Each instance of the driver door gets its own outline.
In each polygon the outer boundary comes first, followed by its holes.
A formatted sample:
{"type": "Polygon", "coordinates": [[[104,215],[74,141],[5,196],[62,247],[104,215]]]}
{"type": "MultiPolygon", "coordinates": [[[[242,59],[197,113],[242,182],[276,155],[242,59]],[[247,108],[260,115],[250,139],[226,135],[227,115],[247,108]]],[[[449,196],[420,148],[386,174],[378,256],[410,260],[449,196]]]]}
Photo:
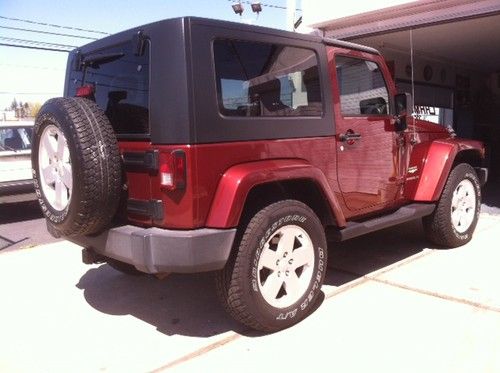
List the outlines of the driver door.
{"type": "Polygon", "coordinates": [[[333,48],[328,55],[333,57],[329,62],[333,64],[331,69],[335,112],[337,164],[338,183],[346,206],[353,215],[367,214],[394,205],[401,198],[402,182],[401,161],[402,153],[400,135],[395,132],[394,123],[390,108],[390,103],[395,91],[392,80],[388,78],[382,57],[368,53],[333,48]]]}

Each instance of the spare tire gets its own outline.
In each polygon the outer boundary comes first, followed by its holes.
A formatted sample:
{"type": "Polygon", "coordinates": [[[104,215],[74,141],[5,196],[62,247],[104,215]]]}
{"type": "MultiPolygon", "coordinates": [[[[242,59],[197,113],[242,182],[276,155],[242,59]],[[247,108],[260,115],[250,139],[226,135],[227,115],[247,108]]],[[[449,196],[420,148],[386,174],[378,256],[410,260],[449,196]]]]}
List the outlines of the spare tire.
{"type": "Polygon", "coordinates": [[[108,225],[116,213],[119,203],[122,186],[121,160],[117,140],[112,127],[104,112],[92,100],[77,98],[52,98],[43,105],[36,118],[33,133],[32,156],[32,168],[35,190],[43,213],[51,229],[64,236],[87,235],[98,233],[108,225]]]}

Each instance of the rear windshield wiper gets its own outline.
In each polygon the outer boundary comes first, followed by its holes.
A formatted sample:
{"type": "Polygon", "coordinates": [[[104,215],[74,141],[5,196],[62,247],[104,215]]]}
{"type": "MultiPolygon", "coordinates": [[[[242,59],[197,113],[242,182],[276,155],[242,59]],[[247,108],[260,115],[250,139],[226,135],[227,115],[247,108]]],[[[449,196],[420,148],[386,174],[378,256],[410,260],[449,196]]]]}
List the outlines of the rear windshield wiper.
{"type": "Polygon", "coordinates": [[[84,57],[81,63],[82,66],[85,67],[97,68],[101,65],[112,62],[121,58],[126,54],[122,52],[116,52],[114,53],[94,54],[84,57]]]}

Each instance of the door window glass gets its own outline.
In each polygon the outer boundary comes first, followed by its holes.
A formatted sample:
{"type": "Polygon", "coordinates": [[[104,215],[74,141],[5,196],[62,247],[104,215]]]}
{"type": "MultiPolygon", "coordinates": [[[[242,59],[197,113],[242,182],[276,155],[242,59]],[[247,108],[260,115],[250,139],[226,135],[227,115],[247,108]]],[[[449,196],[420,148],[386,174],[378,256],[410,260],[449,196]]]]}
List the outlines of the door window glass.
{"type": "Polygon", "coordinates": [[[387,115],[389,110],[389,94],[381,71],[379,67],[375,62],[366,60],[342,56],[336,56],[336,67],[338,84],[340,96],[341,111],[344,116],[367,115],[387,115]]]}

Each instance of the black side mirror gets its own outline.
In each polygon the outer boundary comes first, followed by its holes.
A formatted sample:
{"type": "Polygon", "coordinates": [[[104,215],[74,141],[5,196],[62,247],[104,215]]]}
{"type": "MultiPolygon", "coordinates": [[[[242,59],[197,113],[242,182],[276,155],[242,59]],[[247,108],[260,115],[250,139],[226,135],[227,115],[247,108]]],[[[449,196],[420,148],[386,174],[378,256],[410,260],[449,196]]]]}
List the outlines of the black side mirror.
{"type": "Polygon", "coordinates": [[[395,131],[400,132],[405,130],[408,126],[407,121],[407,117],[412,114],[413,104],[413,100],[411,94],[407,93],[398,94],[394,97],[395,117],[395,131]]]}

